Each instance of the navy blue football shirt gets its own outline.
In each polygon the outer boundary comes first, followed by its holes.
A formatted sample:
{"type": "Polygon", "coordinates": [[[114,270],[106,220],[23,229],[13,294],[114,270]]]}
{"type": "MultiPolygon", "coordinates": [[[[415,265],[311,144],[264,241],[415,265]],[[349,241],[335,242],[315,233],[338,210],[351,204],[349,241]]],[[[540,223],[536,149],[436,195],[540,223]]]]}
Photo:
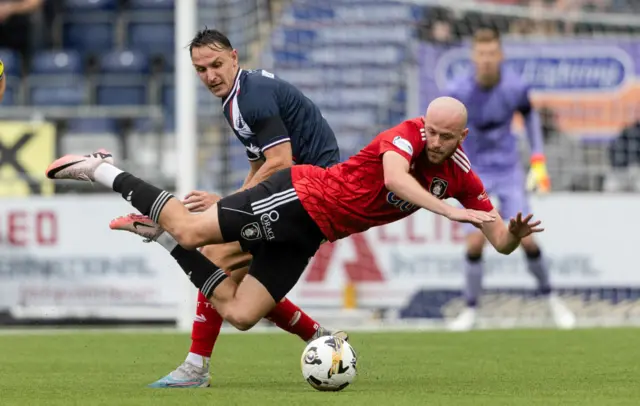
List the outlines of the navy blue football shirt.
{"type": "Polygon", "coordinates": [[[318,107],[293,85],[264,70],[244,70],[240,69],[237,75],[231,92],[223,102],[224,115],[237,137],[244,144],[249,161],[264,159],[264,151],[286,142],[291,143],[294,164],[310,164],[323,167],[328,167],[340,161],[339,148],[333,131],[322,115],[318,107]]]}

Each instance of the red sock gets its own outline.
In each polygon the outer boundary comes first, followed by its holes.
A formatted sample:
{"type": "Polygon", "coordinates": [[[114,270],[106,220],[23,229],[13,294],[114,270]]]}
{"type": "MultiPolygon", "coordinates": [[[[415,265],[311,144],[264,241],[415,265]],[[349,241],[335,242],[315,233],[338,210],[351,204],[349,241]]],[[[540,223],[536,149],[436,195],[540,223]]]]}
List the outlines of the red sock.
{"type": "Polygon", "coordinates": [[[193,341],[189,352],[205,357],[211,357],[214,345],[219,335],[223,320],[217,311],[202,293],[199,291],[196,313],[196,318],[193,324],[192,333],[191,337],[193,341]]]}
{"type": "Polygon", "coordinates": [[[309,340],[317,330],[319,328],[319,324],[298,307],[286,298],[285,298],[267,315],[267,319],[273,322],[280,328],[286,331],[297,335],[305,341],[309,340]]]}

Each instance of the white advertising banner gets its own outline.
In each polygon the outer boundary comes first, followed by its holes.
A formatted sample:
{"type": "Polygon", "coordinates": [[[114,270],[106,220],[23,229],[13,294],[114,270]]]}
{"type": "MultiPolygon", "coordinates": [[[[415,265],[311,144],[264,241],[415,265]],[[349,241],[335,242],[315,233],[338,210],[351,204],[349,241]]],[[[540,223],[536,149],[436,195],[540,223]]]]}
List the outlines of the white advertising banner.
{"type": "Polygon", "coordinates": [[[0,309],[19,309],[26,315],[42,317],[66,317],[70,316],[157,319],[171,319],[176,317],[181,283],[184,274],[166,251],[156,244],[144,244],[140,237],[125,232],[109,230],[108,224],[113,218],[133,211],[130,205],[115,195],[101,196],[70,196],[50,198],[6,199],[0,200],[0,309]]]}
{"type": "MultiPolygon", "coordinates": [[[[52,198],[6,199],[0,200],[0,311],[10,309],[34,317],[105,317],[147,319],[174,319],[177,315],[179,302],[192,299],[185,291],[185,276],[167,252],[156,244],[144,244],[138,236],[108,229],[109,220],[133,210],[118,196],[67,196],[52,198]]],[[[464,266],[464,233],[461,225],[422,211],[402,221],[366,232],[322,247],[289,297],[303,307],[323,307],[340,308],[343,304],[343,290],[348,279],[356,283],[358,306],[401,309],[420,291],[459,291],[463,284],[464,266]]],[[[560,288],[598,290],[599,301],[608,294],[605,290],[612,288],[632,290],[627,295],[640,296],[640,275],[636,263],[636,233],[640,228],[640,217],[636,215],[640,197],[631,195],[555,194],[544,198],[535,198],[532,203],[536,217],[542,220],[546,230],[538,236],[545,256],[549,260],[553,285],[560,288]]],[[[535,285],[521,251],[504,257],[488,246],[485,252],[485,286],[490,289],[533,289],[535,285]]],[[[450,299],[437,298],[432,307],[450,299]]]]}
{"type": "MultiPolygon", "coordinates": [[[[343,287],[348,280],[356,281],[358,305],[363,306],[397,307],[406,304],[413,294],[421,290],[459,290],[463,286],[464,270],[464,232],[461,224],[454,223],[425,211],[420,211],[402,221],[375,229],[323,247],[310,265],[291,297],[304,306],[338,306],[342,303],[343,287]]],[[[637,264],[637,232],[640,228],[640,217],[635,215],[640,204],[640,196],[626,195],[556,194],[533,199],[532,204],[536,218],[542,220],[546,230],[537,236],[549,264],[552,284],[557,288],[618,287],[640,288],[640,274],[637,264]]],[[[525,258],[521,250],[509,256],[500,255],[488,244],[485,250],[485,288],[535,288],[534,280],[527,271],[525,258]]]]}

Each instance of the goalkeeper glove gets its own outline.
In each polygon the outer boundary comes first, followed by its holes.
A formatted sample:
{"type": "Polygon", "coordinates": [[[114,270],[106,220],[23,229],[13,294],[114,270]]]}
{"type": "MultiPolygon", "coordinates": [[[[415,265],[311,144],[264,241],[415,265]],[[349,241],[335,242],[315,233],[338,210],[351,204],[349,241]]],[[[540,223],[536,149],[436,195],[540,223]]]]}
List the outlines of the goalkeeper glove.
{"type": "Polygon", "coordinates": [[[0,81],[4,76],[4,65],[1,59],[0,61],[0,81]]]}
{"type": "Polygon", "coordinates": [[[535,190],[540,193],[546,193],[550,191],[550,180],[548,174],[544,155],[540,154],[536,154],[531,157],[531,165],[527,180],[527,190],[531,191],[535,190]]]}

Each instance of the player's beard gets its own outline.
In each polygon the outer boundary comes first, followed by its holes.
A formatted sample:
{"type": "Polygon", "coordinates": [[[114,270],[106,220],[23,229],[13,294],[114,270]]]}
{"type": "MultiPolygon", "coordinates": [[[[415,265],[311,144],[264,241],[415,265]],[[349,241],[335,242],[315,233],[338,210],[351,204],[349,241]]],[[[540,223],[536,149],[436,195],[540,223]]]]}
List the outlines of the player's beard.
{"type": "Polygon", "coordinates": [[[477,80],[480,86],[484,88],[491,88],[495,86],[500,80],[500,74],[499,69],[497,72],[493,72],[487,73],[483,75],[478,75],[477,80]]]}
{"type": "Polygon", "coordinates": [[[430,163],[436,165],[442,164],[445,161],[452,156],[455,151],[455,148],[454,151],[450,153],[446,153],[443,151],[439,151],[427,150],[427,157],[430,163]]]}

